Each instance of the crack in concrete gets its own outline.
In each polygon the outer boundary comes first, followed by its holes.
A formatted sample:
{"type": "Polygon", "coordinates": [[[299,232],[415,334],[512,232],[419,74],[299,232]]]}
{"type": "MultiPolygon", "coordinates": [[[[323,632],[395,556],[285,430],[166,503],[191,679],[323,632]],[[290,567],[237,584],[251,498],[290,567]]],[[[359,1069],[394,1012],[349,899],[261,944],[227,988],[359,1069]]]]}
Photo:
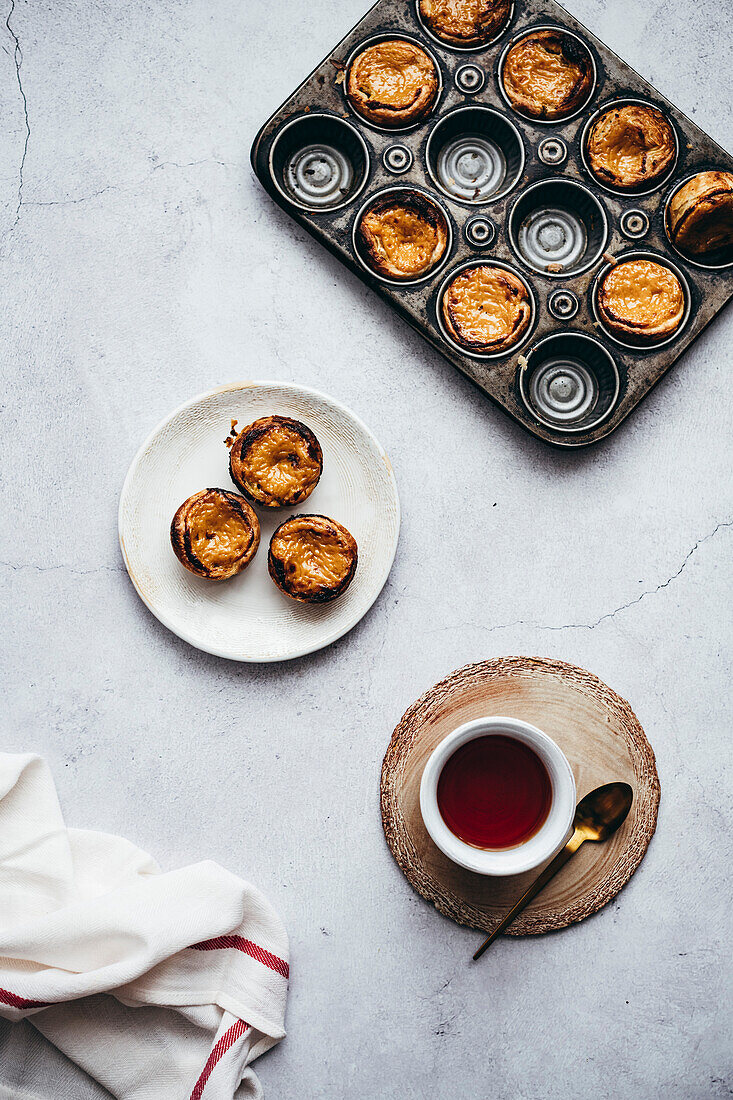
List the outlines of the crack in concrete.
{"type": "Polygon", "coordinates": [[[573,623],[557,625],[540,623],[528,620],[516,620],[512,622],[488,627],[481,623],[464,623],[453,629],[471,627],[477,629],[483,628],[489,633],[526,625],[538,630],[548,631],[579,630],[592,630],[605,621],[612,619],[617,615],[637,605],[647,597],[667,588],[679,577],[698,548],[716,535],[719,530],[733,526],[733,520],[719,522],[714,529],[706,535],[700,538],[687,553],[678,570],[665,580],[653,588],[645,590],[636,598],[600,616],[595,620],[589,623],[573,623]]]}
{"type": "Polygon", "coordinates": [[[18,224],[23,201],[24,172],[31,132],[26,95],[22,84],[21,71],[23,56],[18,37],[12,28],[10,22],[15,9],[15,0],[11,0],[9,9],[5,24],[8,32],[14,44],[13,51],[13,57],[18,87],[22,101],[23,107],[25,127],[25,136],[19,169],[18,198],[14,220],[9,230],[5,233],[4,238],[12,234],[18,224]]]}
{"type": "Polygon", "coordinates": [[[146,175],[134,180],[119,184],[109,184],[90,194],[68,199],[41,201],[34,200],[20,203],[24,207],[62,207],[86,203],[112,191],[123,192],[133,189],[145,183],[158,171],[165,168],[172,168],[183,169],[211,163],[226,168],[239,168],[243,166],[237,162],[226,162],[214,157],[208,157],[186,162],[163,161],[155,165],[146,175]]]}
{"type": "Polygon", "coordinates": [[[7,561],[0,561],[0,568],[15,572],[26,571],[30,570],[42,574],[53,572],[66,571],[72,575],[85,576],[105,572],[125,573],[124,566],[101,565],[90,569],[79,569],[64,563],[50,566],[44,566],[32,563],[15,563],[7,561]]]}

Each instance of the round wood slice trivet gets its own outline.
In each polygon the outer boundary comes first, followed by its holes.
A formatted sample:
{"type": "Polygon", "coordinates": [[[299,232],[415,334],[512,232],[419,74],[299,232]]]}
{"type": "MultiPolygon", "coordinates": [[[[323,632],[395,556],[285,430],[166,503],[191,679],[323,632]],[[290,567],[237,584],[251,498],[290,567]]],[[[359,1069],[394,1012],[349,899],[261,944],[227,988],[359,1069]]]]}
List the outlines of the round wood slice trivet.
{"type": "Polygon", "coordinates": [[[420,780],[426,760],[441,739],[468,720],[490,715],[513,716],[534,724],[551,736],[566,753],[576,777],[578,800],[600,784],[616,780],[630,782],[634,792],[633,806],[624,825],[605,843],[586,843],[507,930],[510,935],[536,934],[556,930],[596,912],[619,892],[640,864],[656,827],[660,787],[652,748],[628,703],[592,674],[580,668],[550,658],[506,657],[466,666],[439,682],[409,708],[394,732],[382,766],[381,803],[385,836],[394,856],[412,886],[444,914],[457,922],[489,932],[541,870],[505,878],[483,877],[452,864],[428,837],[419,809],[420,780]]]}

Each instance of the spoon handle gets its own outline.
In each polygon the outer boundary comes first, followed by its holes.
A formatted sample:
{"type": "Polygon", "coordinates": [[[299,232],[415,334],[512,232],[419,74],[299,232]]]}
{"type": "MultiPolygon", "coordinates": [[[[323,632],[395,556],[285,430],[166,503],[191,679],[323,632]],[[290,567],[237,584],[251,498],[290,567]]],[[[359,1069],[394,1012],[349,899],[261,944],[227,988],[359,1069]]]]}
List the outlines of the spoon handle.
{"type": "Polygon", "coordinates": [[[566,844],[519,899],[479,948],[473,956],[473,960],[477,960],[497,937],[545,886],[575,853],[586,838],[577,829],[566,844]]]}

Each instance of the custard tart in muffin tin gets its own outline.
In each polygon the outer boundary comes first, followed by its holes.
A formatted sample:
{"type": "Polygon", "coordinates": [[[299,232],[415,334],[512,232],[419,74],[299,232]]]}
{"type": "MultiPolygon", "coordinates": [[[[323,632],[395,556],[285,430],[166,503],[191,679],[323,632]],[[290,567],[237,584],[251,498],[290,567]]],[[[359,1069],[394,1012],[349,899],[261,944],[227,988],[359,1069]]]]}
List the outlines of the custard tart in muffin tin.
{"type": "Polygon", "coordinates": [[[354,230],[354,240],[356,252],[368,268],[383,279],[399,282],[415,281],[426,277],[437,268],[450,248],[451,233],[449,221],[440,206],[430,197],[419,191],[407,188],[394,188],[370,200],[356,218],[354,230]]]}
{"type": "Polygon", "coordinates": [[[673,126],[660,109],[648,103],[634,101],[617,103],[605,107],[589,125],[583,141],[583,150],[588,169],[597,182],[607,188],[624,192],[645,193],[660,185],[673,169],[677,156],[677,139],[673,126]]]}
{"type": "Polygon", "coordinates": [[[666,213],[666,230],[671,243],[686,257],[703,264],[709,261],[714,265],[722,266],[733,262],[733,172],[711,170],[698,173],[678,187],[668,201],[666,213]]]}
{"type": "Polygon", "coordinates": [[[512,0],[418,0],[418,13],[423,26],[442,43],[457,49],[475,50],[485,47],[503,33],[511,17],[513,6],[512,0]]]}
{"type": "Polygon", "coordinates": [[[595,306],[597,317],[608,333],[621,343],[643,346],[657,345],[674,337],[683,325],[687,313],[688,295],[681,275],[659,258],[643,255],[620,260],[599,276],[595,292],[595,306]]]}
{"type": "Polygon", "coordinates": [[[412,127],[424,119],[432,110],[440,93],[441,81],[439,68],[427,50],[414,41],[397,37],[378,40],[361,48],[348,64],[345,81],[345,92],[348,101],[355,112],[372,125],[389,129],[403,129],[412,127]]]}
{"type": "Polygon", "coordinates": [[[515,347],[528,332],[533,316],[533,299],[527,284],[521,277],[507,267],[489,263],[479,263],[466,266],[449,277],[439,297],[440,315],[447,334],[461,348],[473,354],[484,356],[500,355],[515,347]]]}
{"type": "MultiPolygon", "coordinates": [[[[729,267],[733,267],[733,159],[552,0],[379,0],[262,129],[253,148],[254,169],[273,198],[489,396],[532,434],[561,446],[584,446],[612,432],[733,295],[729,267]],[[538,421],[521,395],[521,376],[536,347],[553,335],[593,334],[612,356],[619,381],[602,416],[577,423],[558,417],[538,421]],[[276,185],[285,169],[269,155],[283,133],[302,123],[306,130],[302,152],[318,176],[343,161],[363,183],[363,192],[328,211],[288,206],[287,187],[276,185]],[[333,122],[355,129],[367,148],[364,154],[333,122]]],[[[578,366],[593,375],[601,358],[578,366]]],[[[232,473],[243,496],[252,492],[236,474],[232,473]]],[[[572,388],[570,373],[555,388],[572,388]]]]}
{"type": "Polygon", "coordinates": [[[540,121],[566,120],[584,108],[593,92],[595,83],[595,65],[589,49],[579,38],[556,27],[543,27],[525,34],[510,46],[500,62],[499,71],[500,88],[514,110],[525,117],[540,121]]]}

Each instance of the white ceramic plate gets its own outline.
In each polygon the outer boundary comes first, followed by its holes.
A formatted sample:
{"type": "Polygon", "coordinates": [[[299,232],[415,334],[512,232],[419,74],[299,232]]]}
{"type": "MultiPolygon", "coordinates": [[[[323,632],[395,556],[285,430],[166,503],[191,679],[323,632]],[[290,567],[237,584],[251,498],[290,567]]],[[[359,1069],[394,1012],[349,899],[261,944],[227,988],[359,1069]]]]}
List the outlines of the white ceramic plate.
{"type": "Polygon", "coordinates": [[[386,581],[396,550],[400,520],[399,499],[390,462],[379,444],[359,418],[327,396],[299,386],[272,382],[246,382],[230,384],[195,398],[174,411],[151,434],[133,460],[123,487],[119,512],[119,537],[126,568],[143,602],[166,627],[197,648],[235,661],[268,662],[289,659],[323,648],[350,630],[370,608],[386,581]],[[322,479],[310,497],[295,509],[256,509],[262,526],[261,545],[254,560],[242,574],[226,581],[207,581],[188,572],[175,557],[169,539],[170,522],[178,506],[197,490],[214,486],[237,492],[228,473],[229,452],[224,442],[234,418],[240,430],[260,416],[278,413],[302,420],[314,431],[323,449],[324,461],[322,479]],[[276,527],[291,514],[322,513],[345,525],[357,541],[359,558],[355,577],[344,595],[329,604],[314,606],[298,604],[281,593],[267,574],[268,541],[276,527]]]}

